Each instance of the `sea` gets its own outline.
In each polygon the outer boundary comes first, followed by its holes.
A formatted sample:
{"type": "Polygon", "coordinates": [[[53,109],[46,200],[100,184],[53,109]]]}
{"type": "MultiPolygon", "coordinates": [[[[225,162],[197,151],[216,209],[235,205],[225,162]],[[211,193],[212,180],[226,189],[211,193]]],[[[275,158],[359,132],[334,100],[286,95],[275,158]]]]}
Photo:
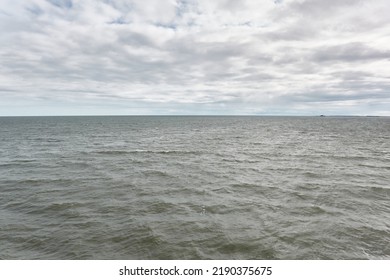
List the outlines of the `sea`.
{"type": "Polygon", "coordinates": [[[0,259],[49,259],[154,260],[177,259],[181,260],[234,259],[293,260],[322,259],[390,259],[390,117],[296,117],[240,116],[76,116],[70,117],[0,117],[0,259]]]}

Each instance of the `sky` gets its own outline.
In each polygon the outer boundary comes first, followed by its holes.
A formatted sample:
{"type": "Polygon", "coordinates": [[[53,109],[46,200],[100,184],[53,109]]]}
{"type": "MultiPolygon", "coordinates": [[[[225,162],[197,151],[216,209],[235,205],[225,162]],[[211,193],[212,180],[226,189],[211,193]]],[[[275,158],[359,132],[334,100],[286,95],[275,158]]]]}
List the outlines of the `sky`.
{"type": "Polygon", "coordinates": [[[390,4],[388,0],[365,1],[353,0],[100,0],[0,0],[0,116],[25,115],[321,115],[390,115],[390,4]]]}

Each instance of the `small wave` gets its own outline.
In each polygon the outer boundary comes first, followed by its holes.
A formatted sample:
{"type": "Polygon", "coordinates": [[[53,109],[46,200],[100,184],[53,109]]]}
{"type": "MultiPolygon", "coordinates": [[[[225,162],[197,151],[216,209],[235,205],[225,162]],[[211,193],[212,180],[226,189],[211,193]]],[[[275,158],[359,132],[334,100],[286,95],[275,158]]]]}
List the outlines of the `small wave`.
{"type": "Polygon", "coordinates": [[[98,151],[94,152],[97,154],[110,155],[119,155],[126,154],[130,153],[130,152],[122,150],[110,150],[106,151],[98,151]]]}
{"type": "Polygon", "coordinates": [[[46,141],[50,143],[58,143],[63,142],[63,140],[57,139],[47,139],[46,141]]]}
{"type": "Polygon", "coordinates": [[[234,163],[248,163],[252,164],[255,163],[259,163],[262,162],[258,160],[242,159],[231,159],[223,158],[222,161],[234,163]]]}
{"type": "Polygon", "coordinates": [[[190,151],[170,150],[122,150],[107,150],[105,151],[96,151],[95,153],[99,154],[112,155],[132,154],[178,154],[176,155],[185,154],[191,154],[198,155],[202,153],[199,151],[190,151]]]}
{"type": "Polygon", "coordinates": [[[35,162],[38,160],[34,159],[17,159],[11,162],[18,163],[26,163],[35,162]]]}
{"type": "Polygon", "coordinates": [[[43,211],[59,211],[69,209],[73,209],[76,205],[75,203],[69,202],[65,202],[63,203],[54,203],[50,205],[43,209],[43,211]]]}
{"type": "Polygon", "coordinates": [[[55,185],[62,184],[70,184],[75,181],[72,179],[68,179],[58,178],[54,179],[46,178],[39,178],[35,179],[31,179],[15,180],[10,180],[6,182],[9,184],[16,184],[19,186],[26,185],[30,185],[37,186],[43,184],[57,184],[55,185]]]}
{"type": "Polygon", "coordinates": [[[316,179],[317,178],[321,178],[323,175],[319,173],[309,172],[304,172],[303,175],[308,178],[316,179]]]}
{"type": "Polygon", "coordinates": [[[218,214],[223,215],[228,214],[235,213],[236,210],[235,206],[229,206],[221,204],[216,204],[218,205],[212,205],[207,207],[203,207],[202,205],[202,213],[204,209],[204,213],[211,214],[218,214]]]}
{"type": "Polygon", "coordinates": [[[255,189],[260,187],[260,185],[248,183],[241,183],[237,184],[232,184],[231,187],[234,188],[238,188],[251,189],[255,189]]]}
{"type": "Polygon", "coordinates": [[[151,214],[158,214],[162,213],[173,212],[177,207],[176,205],[168,202],[155,202],[157,203],[152,203],[148,208],[148,213],[151,214]]]}
{"type": "Polygon", "coordinates": [[[68,202],[65,202],[61,203],[53,203],[43,208],[37,208],[35,207],[27,213],[31,214],[44,215],[48,215],[63,216],[67,218],[76,218],[81,216],[81,215],[77,209],[79,205],[78,203],[68,202]]]}
{"type": "Polygon", "coordinates": [[[1,167],[16,167],[33,163],[36,163],[37,161],[38,160],[23,159],[19,159],[21,160],[16,160],[8,161],[1,163],[0,164],[1,167]]]}
{"type": "Polygon", "coordinates": [[[145,170],[147,171],[143,171],[143,175],[144,174],[148,176],[152,176],[165,177],[173,177],[172,175],[164,171],[156,170],[145,170]]]}
{"type": "Polygon", "coordinates": [[[31,140],[43,143],[47,142],[50,143],[55,143],[64,142],[64,140],[54,138],[50,138],[38,137],[39,138],[35,138],[31,139],[31,140]]]}
{"type": "Polygon", "coordinates": [[[150,153],[163,154],[192,154],[197,155],[202,153],[198,151],[187,151],[171,150],[165,150],[163,151],[150,151],[150,153]]]}
{"type": "Polygon", "coordinates": [[[337,214],[337,211],[333,211],[333,208],[331,211],[331,208],[327,207],[323,207],[322,205],[315,203],[317,204],[308,204],[311,203],[307,201],[302,203],[292,202],[289,204],[290,206],[288,210],[288,215],[292,215],[294,217],[306,217],[304,216],[311,217],[326,215],[329,215],[334,216],[332,215],[337,214]],[[298,205],[296,204],[300,204],[300,206],[291,206],[294,205],[298,205]]]}
{"type": "Polygon", "coordinates": [[[16,168],[21,166],[25,164],[21,163],[14,163],[10,162],[12,163],[0,163],[0,167],[5,168],[16,168]]]}

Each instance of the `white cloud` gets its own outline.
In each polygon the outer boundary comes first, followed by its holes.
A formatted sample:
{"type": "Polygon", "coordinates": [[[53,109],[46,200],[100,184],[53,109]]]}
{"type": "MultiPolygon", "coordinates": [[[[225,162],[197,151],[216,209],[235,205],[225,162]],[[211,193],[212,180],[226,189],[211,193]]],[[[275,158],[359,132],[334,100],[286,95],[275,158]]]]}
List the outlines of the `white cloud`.
{"type": "Polygon", "coordinates": [[[255,113],[284,114],[390,114],[388,107],[390,100],[390,45],[388,34],[390,30],[390,7],[386,0],[372,2],[362,1],[310,0],[258,1],[252,0],[240,1],[222,0],[218,1],[194,0],[179,1],[71,0],[42,0],[20,1],[3,0],[0,9],[0,114],[40,114],[43,105],[48,113],[52,107],[63,112],[89,114],[102,113],[167,113],[194,114],[198,113],[249,114],[255,113]],[[31,105],[27,111],[25,104],[31,105]]]}

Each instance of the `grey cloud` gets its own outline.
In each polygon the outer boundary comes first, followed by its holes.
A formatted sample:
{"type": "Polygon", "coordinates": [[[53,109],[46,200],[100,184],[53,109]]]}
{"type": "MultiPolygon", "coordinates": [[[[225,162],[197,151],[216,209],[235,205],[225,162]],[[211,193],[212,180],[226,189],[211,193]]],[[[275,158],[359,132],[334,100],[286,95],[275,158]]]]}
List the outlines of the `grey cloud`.
{"type": "Polygon", "coordinates": [[[356,101],[373,100],[377,100],[377,101],[381,100],[385,101],[386,100],[390,101],[390,98],[382,94],[372,93],[369,94],[365,93],[358,93],[346,94],[336,93],[322,92],[319,91],[315,92],[302,94],[298,93],[293,96],[286,97],[287,99],[293,102],[298,103],[312,103],[331,102],[336,103],[342,101],[356,101]]]}
{"type": "Polygon", "coordinates": [[[219,1],[220,5],[219,3],[218,8],[221,8],[231,12],[236,12],[242,9],[244,9],[246,8],[245,3],[245,1],[227,0],[222,0],[224,1],[219,1]]]}
{"type": "Polygon", "coordinates": [[[340,78],[346,81],[356,81],[360,80],[369,79],[373,77],[374,76],[372,73],[365,71],[356,71],[352,70],[350,71],[338,71],[330,73],[330,75],[334,78],[340,78]]]}
{"type": "Polygon", "coordinates": [[[295,25],[287,27],[288,28],[283,28],[275,32],[269,32],[264,34],[263,33],[261,37],[266,39],[271,42],[278,41],[304,41],[309,39],[313,40],[312,39],[319,36],[319,33],[317,29],[309,27],[302,26],[301,24],[295,24],[295,25]]]}
{"type": "Polygon", "coordinates": [[[367,45],[359,42],[352,42],[346,44],[329,46],[325,46],[321,47],[314,51],[312,58],[315,61],[321,62],[325,61],[340,61],[351,62],[365,60],[374,60],[383,59],[390,60],[390,50],[378,50],[367,45]]]}
{"type": "Polygon", "coordinates": [[[342,1],[336,0],[306,0],[304,1],[292,1],[288,8],[293,12],[298,12],[299,14],[311,17],[326,16],[331,16],[336,13],[340,9],[351,9],[355,6],[361,5],[365,1],[359,0],[346,0],[342,1]]]}
{"type": "Polygon", "coordinates": [[[151,38],[147,37],[146,35],[139,32],[135,32],[123,30],[121,30],[118,34],[118,43],[121,43],[125,45],[129,45],[137,47],[157,47],[156,45],[151,38]]]}
{"type": "MultiPolygon", "coordinates": [[[[280,112],[289,107],[324,103],[340,104],[344,101],[375,102],[388,102],[390,54],[386,28],[375,28],[375,34],[362,33],[360,29],[348,37],[344,31],[333,27],[340,25],[356,26],[352,16],[344,19],[340,13],[348,9],[352,15],[360,19],[360,3],[332,1],[285,1],[271,7],[258,22],[249,9],[254,2],[220,1],[209,11],[203,7],[201,1],[177,1],[166,8],[170,16],[159,16],[155,9],[149,10],[139,2],[116,0],[94,1],[34,1],[35,5],[18,3],[8,0],[0,15],[0,96],[14,96],[18,100],[29,99],[63,101],[72,104],[92,104],[96,106],[106,101],[114,107],[125,104],[131,108],[149,106],[157,110],[158,106],[177,112],[191,110],[225,112],[280,112]],[[234,13],[235,5],[241,6],[234,13]]],[[[380,23],[388,20],[381,17],[380,23]]]]}
{"type": "Polygon", "coordinates": [[[4,87],[0,87],[0,92],[18,92],[19,90],[11,88],[4,87]]]}

